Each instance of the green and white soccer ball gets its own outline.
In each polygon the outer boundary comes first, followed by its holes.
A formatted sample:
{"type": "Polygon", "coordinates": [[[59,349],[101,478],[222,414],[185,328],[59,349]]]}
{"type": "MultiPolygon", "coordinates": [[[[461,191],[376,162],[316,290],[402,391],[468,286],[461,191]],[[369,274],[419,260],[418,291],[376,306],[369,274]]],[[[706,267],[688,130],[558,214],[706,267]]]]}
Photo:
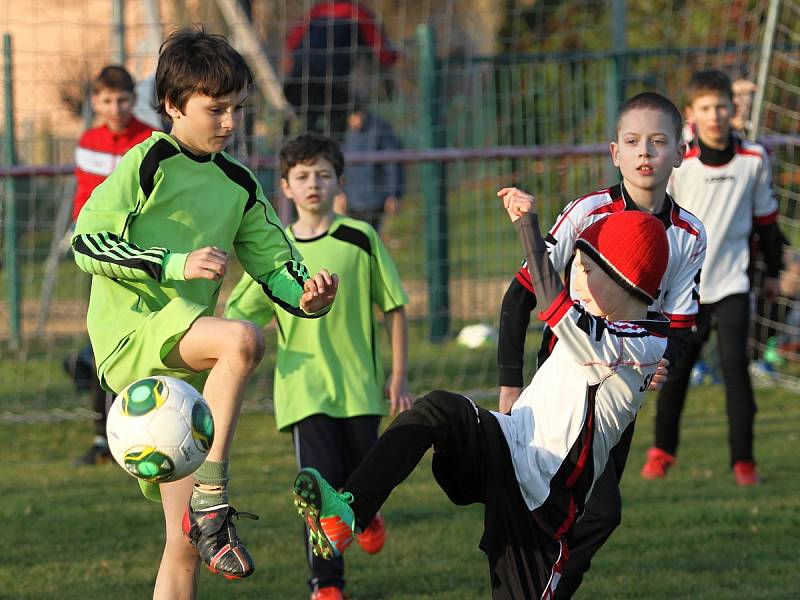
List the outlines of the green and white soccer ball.
{"type": "Polygon", "coordinates": [[[204,461],[213,442],[214,426],[210,408],[201,394],[186,382],[168,376],[155,376],[133,382],[120,392],[110,408],[107,420],[107,431],[109,447],[116,462],[132,476],[154,483],[174,481],[183,478],[196,470],[204,461]]]}

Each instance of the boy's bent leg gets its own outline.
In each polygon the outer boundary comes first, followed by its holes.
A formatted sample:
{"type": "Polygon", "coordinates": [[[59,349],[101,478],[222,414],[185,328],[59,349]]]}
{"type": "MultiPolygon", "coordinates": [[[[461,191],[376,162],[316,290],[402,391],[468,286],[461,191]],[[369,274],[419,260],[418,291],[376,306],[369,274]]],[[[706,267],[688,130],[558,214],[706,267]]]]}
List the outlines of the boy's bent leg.
{"type": "Polygon", "coordinates": [[[295,504],[310,528],[310,542],[318,554],[327,557],[337,556],[351,543],[356,532],[366,529],[378,510],[394,488],[407,478],[430,447],[446,450],[449,444],[463,450],[475,444],[458,444],[457,439],[465,440],[468,436],[457,431],[465,422],[476,421],[478,408],[465,397],[447,392],[437,391],[417,400],[411,408],[398,416],[372,448],[361,464],[348,479],[342,493],[336,492],[314,469],[303,469],[295,479],[295,504]]]}
{"type": "Polygon", "coordinates": [[[192,324],[166,359],[165,364],[177,367],[186,367],[197,372],[210,370],[203,391],[203,395],[211,407],[215,428],[214,442],[206,460],[219,461],[227,459],[240,412],[243,393],[250,376],[262,358],[264,350],[264,340],[261,331],[254,325],[248,322],[222,319],[211,317],[200,317],[192,324]]]}
{"type": "Polygon", "coordinates": [[[164,551],[155,584],[153,600],[191,600],[195,598],[197,589],[199,558],[197,553],[183,533],[181,523],[192,491],[193,479],[189,477],[172,483],[161,484],[160,489],[166,525],[166,541],[164,551]]]}
{"type": "MultiPolygon", "coordinates": [[[[478,417],[478,409],[472,401],[461,395],[441,390],[436,390],[417,400],[410,409],[399,414],[375,444],[360,465],[348,479],[344,487],[354,498],[352,505],[360,530],[365,529],[388,497],[393,489],[409,476],[429,448],[434,447],[434,464],[440,454],[452,456],[454,462],[467,454],[475,445],[475,423],[478,417]],[[456,451],[451,455],[447,452],[452,448],[456,451]]],[[[475,488],[480,487],[480,473],[475,472],[475,488]]],[[[433,468],[440,485],[444,483],[433,468]]],[[[469,502],[478,502],[481,498],[474,498],[469,502]]],[[[448,489],[443,486],[448,496],[452,497],[448,489]]]]}
{"type": "Polygon", "coordinates": [[[220,573],[229,578],[247,577],[255,570],[254,562],[239,538],[232,519],[238,515],[258,518],[248,513],[240,513],[228,504],[227,487],[227,459],[239,416],[243,392],[251,374],[263,355],[264,343],[260,330],[250,323],[206,317],[195,320],[164,361],[166,365],[188,368],[198,372],[210,369],[203,393],[211,408],[215,427],[215,439],[202,469],[206,475],[196,474],[197,479],[183,523],[183,530],[198,550],[203,561],[212,572],[220,573]]]}

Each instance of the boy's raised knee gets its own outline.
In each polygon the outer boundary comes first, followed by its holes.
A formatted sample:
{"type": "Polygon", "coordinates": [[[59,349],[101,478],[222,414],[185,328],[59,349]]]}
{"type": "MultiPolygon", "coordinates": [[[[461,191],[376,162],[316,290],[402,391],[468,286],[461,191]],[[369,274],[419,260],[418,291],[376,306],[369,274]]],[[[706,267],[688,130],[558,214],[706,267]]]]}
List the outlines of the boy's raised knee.
{"type": "Polygon", "coordinates": [[[231,321],[230,336],[230,340],[234,350],[242,359],[249,368],[255,368],[263,357],[265,350],[265,342],[262,330],[252,323],[245,321],[231,321]]]}

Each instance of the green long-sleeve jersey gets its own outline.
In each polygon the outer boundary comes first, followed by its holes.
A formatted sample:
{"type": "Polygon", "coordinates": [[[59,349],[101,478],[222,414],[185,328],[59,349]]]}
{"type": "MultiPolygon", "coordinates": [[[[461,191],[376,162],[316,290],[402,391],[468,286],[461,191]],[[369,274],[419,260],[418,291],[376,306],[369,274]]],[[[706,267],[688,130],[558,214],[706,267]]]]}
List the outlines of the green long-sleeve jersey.
{"type": "Polygon", "coordinates": [[[96,189],[80,213],[72,243],[78,267],[93,275],[87,323],[98,366],[115,351],[150,313],[161,310],[174,298],[180,297],[205,307],[208,315],[213,314],[222,282],[203,279],[184,280],[186,258],[193,251],[211,245],[228,252],[234,250],[244,268],[273,302],[296,316],[309,316],[298,308],[304,282],[309,276],[301,255],[287,237],[275,213],[251,171],[224,152],[200,156],[189,154],[168,134],[157,132],[125,155],[113,173],[96,189]]]}

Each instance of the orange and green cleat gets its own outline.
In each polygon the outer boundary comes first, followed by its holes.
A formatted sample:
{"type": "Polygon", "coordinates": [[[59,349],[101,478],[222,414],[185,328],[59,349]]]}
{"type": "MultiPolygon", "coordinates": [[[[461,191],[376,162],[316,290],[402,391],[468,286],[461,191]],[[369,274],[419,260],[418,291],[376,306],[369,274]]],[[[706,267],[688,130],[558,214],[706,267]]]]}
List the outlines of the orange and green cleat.
{"type": "Polygon", "coordinates": [[[353,499],[351,494],[337,492],[314,468],[302,468],[296,477],[294,484],[294,502],[299,514],[305,521],[309,530],[309,542],[315,555],[328,560],[341,556],[354,539],[355,517],[350,505],[353,499]]]}

